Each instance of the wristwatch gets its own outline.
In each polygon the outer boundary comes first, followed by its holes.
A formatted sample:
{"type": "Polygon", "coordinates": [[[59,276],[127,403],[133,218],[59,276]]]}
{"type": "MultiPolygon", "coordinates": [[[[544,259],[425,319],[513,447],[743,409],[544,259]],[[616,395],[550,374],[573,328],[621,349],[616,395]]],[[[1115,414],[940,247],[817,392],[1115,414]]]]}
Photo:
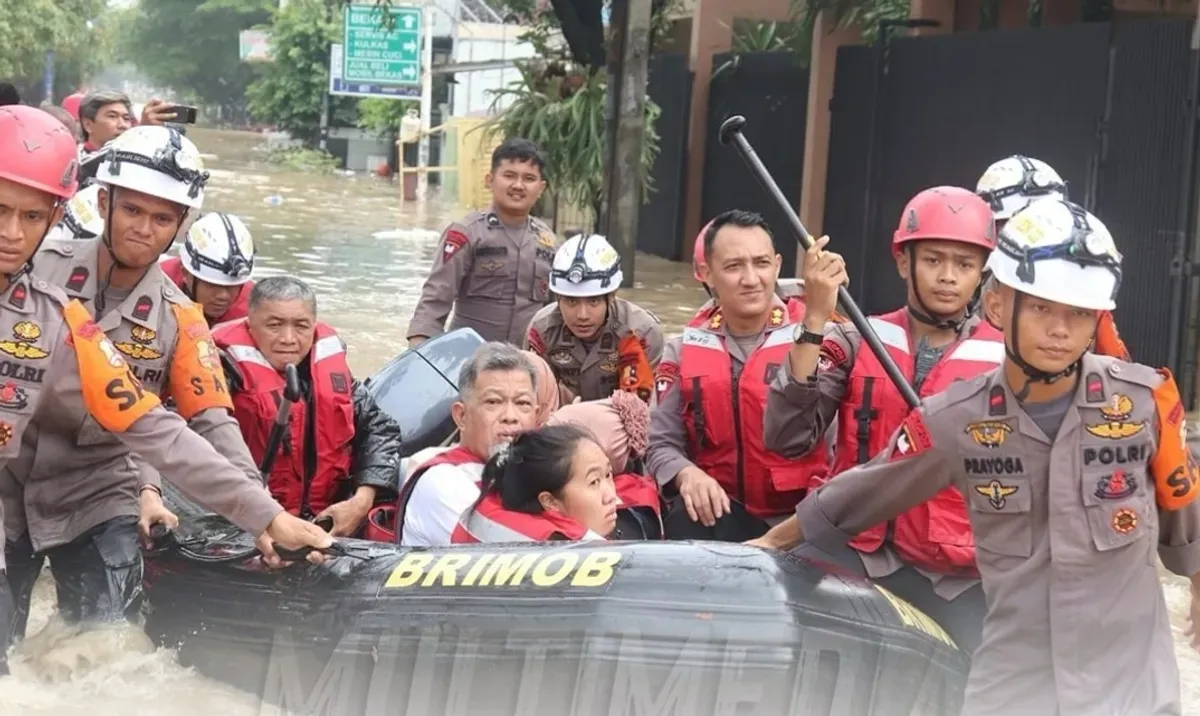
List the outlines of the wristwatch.
{"type": "Polygon", "coordinates": [[[793,334],[793,342],[798,345],[805,344],[822,345],[824,337],[822,333],[810,331],[802,322],[796,325],[793,334]]]}

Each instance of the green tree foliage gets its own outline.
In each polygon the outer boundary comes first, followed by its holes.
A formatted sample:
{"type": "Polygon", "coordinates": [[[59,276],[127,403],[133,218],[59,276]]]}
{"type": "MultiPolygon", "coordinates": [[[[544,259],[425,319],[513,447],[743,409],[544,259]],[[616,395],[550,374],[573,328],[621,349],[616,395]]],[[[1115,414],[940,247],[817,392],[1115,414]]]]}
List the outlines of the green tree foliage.
{"type": "Polygon", "coordinates": [[[34,102],[43,99],[41,87],[46,50],[55,51],[55,100],[74,90],[75,86],[110,60],[111,36],[104,22],[107,5],[106,0],[0,0],[0,80],[12,82],[20,90],[25,101],[34,102]]]}
{"type": "Polygon", "coordinates": [[[262,25],[270,20],[275,0],[144,0],[130,10],[129,31],[124,34],[120,54],[154,82],[193,96],[201,102],[227,107],[238,115],[244,110],[246,89],[257,73],[256,64],[239,61],[239,31],[262,25]]]}
{"type": "MultiPolygon", "coordinates": [[[[280,129],[311,145],[315,144],[319,136],[322,105],[329,83],[329,46],[341,38],[341,13],[321,0],[291,0],[284,9],[276,11],[271,29],[273,61],[264,64],[260,76],[247,88],[251,111],[256,118],[274,124],[280,129]]],[[[356,103],[353,98],[335,97],[331,99],[335,121],[352,125],[356,117],[356,103]]]]}

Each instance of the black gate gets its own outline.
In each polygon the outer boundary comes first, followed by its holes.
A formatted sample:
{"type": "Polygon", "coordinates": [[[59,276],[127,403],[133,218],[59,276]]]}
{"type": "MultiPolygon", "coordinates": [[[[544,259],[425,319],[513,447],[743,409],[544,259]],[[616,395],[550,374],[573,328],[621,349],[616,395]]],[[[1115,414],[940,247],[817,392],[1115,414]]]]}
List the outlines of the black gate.
{"type": "Polygon", "coordinates": [[[730,116],[740,114],[747,118],[746,135],[786,196],[799,204],[803,164],[809,75],[807,69],[800,67],[791,52],[757,52],[753,53],[726,53],[713,56],[713,74],[710,89],[703,182],[701,226],[720,212],[735,208],[760,212],[766,219],[777,236],[777,248],[783,257],[782,276],[793,276],[798,245],[788,228],[789,222],[760,186],[734,149],[720,144],[717,135],[721,123],[730,116]]]}
{"type": "Polygon", "coordinates": [[[677,53],[664,53],[650,57],[647,95],[662,109],[655,126],[659,139],[659,151],[650,173],[654,189],[639,211],[637,250],[674,260],[681,260],[679,238],[683,231],[688,123],[693,78],[687,55],[677,53]]]}

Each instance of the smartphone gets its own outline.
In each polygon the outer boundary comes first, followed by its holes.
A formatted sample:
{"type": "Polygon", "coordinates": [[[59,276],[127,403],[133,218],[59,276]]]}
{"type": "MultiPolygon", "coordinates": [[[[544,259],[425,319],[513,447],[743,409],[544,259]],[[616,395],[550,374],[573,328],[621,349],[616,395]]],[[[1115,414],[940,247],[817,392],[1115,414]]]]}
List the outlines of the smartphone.
{"type": "Polygon", "coordinates": [[[197,110],[195,106],[177,105],[173,105],[172,109],[176,113],[173,121],[186,124],[195,124],[197,116],[197,110]]]}

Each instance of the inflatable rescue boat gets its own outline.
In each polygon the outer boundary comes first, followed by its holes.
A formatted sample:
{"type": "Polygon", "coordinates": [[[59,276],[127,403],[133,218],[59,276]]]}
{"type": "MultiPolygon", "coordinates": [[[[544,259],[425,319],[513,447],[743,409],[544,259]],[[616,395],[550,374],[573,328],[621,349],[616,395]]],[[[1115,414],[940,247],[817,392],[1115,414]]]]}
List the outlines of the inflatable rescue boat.
{"type": "MultiPolygon", "coordinates": [[[[638,542],[475,545],[428,549],[343,539],[344,554],[316,567],[303,562],[270,572],[257,560],[251,536],[193,505],[168,546],[146,555],[147,632],[160,644],[178,648],[180,662],[255,695],[286,713],[331,716],[417,715],[422,716],[700,716],[710,714],[857,716],[956,716],[961,708],[969,660],[933,620],[880,586],[781,554],[734,544],[703,542],[638,542]]],[[[481,340],[471,331],[457,331],[401,355],[367,383],[380,405],[401,423],[409,452],[452,438],[449,406],[457,392],[458,369],[481,340]]]]}

